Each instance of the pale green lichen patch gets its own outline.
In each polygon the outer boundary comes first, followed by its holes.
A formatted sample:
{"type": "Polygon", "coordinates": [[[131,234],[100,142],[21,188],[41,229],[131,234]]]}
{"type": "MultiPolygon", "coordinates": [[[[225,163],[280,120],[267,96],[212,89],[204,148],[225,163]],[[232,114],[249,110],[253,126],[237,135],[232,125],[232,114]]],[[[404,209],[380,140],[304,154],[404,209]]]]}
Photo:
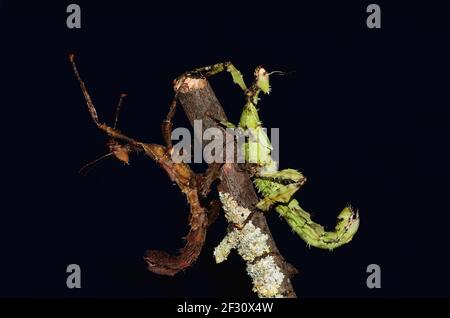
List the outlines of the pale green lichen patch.
{"type": "Polygon", "coordinates": [[[238,252],[244,260],[251,262],[256,258],[266,253],[270,252],[270,248],[267,243],[268,235],[261,232],[260,228],[254,226],[250,220],[246,225],[240,232],[239,237],[238,252]]]}
{"type": "Polygon", "coordinates": [[[266,297],[284,297],[280,293],[280,287],[285,277],[285,276],[281,271],[279,267],[275,262],[273,256],[267,256],[257,261],[255,264],[247,264],[247,272],[251,277],[253,281],[253,291],[257,292],[259,297],[265,298],[266,297]]]}
{"type": "Polygon", "coordinates": [[[233,223],[240,227],[247,219],[251,212],[250,210],[239,205],[235,199],[228,193],[223,192],[219,192],[219,196],[222,204],[222,206],[225,212],[225,216],[229,222],[233,223]]]}
{"type": "Polygon", "coordinates": [[[261,232],[261,230],[250,221],[241,229],[236,228],[229,232],[221,242],[214,250],[215,262],[220,263],[227,259],[231,249],[236,248],[239,254],[245,261],[250,262],[266,253],[270,252],[270,248],[267,242],[268,238],[268,235],[261,232]]]}
{"type": "Polygon", "coordinates": [[[227,220],[237,226],[230,231],[215,249],[214,254],[216,262],[219,263],[227,259],[231,250],[236,248],[238,253],[247,263],[247,273],[251,276],[253,283],[253,290],[258,293],[258,297],[284,297],[280,292],[280,287],[285,277],[278,265],[275,262],[273,256],[263,256],[271,251],[268,242],[269,236],[262,232],[260,228],[256,226],[250,221],[244,223],[250,215],[250,210],[240,206],[229,193],[219,193],[220,197],[226,216],[227,220]]]}
{"type": "Polygon", "coordinates": [[[225,236],[225,237],[221,242],[214,250],[214,255],[216,263],[220,263],[224,261],[228,258],[228,256],[232,249],[236,247],[238,242],[237,231],[233,230],[225,236]]]}

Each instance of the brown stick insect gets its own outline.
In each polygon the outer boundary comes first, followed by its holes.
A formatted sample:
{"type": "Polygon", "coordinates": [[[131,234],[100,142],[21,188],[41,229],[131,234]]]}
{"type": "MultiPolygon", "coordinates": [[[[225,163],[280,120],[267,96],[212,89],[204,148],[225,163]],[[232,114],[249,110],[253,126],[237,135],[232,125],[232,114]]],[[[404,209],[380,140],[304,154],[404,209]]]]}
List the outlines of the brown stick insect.
{"type": "Polygon", "coordinates": [[[70,54],[69,59],[86,101],[87,106],[92,119],[98,128],[109,136],[108,145],[109,153],[94,161],[95,162],[105,157],[113,156],[122,162],[128,164],[130,155],[134,153],[142,153],[154,160],[164,169],[171,181],[177,184],[181,191],[185,194],[190,207],[189,221],[190,229],[186,237],[186,243],[178,255],[171,255],[164,251],[152,250],[148,251],[144,258],[150,271],[159,274],[172,276],[191,265],[198,257],[204,244],[208,227],[214,220],[218,213],[220,205],[217,201],[212,200],[206,203],[206,197],[212,184],[218,176],[220,165],[210,165],[207,171],[202,175],[195,174],[188,165],[182,162],[174,162],[172,158],[173,149],[171,140],[172,120],[176,110],[177,102],[177,91],[172,101],[166,118],[162,124],[162,134],[166,145],[145,143],[134,139],[122,133],[117,127],[118,119],[121,107],[126,94],[121,94],[116,110],[114,125],[112,127],[100,122],[95,107],[85,84],[80,75],[75,62],[75,54],[70,54]]]}

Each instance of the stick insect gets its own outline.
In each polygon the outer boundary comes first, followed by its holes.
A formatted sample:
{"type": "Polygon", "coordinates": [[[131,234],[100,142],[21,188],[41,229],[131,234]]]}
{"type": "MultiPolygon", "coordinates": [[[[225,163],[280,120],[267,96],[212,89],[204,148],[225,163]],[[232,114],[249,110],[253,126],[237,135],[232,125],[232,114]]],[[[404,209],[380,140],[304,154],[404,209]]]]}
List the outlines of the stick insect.
{"type": "MultiPolygon", "coordinates": [[[[324,227],[312,221],[310,214],[304,210],[293,196],[306,181],[305,176],[295,169],[278,170],[278,163],[271,158],[272,146],[259,118],[257,106],[261,93],[268,94],[271,89],[268,77],[276,72],[269,73],[261,66],[256,68],[252,85],[248,88],[241,74],[229,61],[197,69],[183,74],[179,79],[186,76],[207,78],[224,71],[230,73],[234,82],[243,90],[246,102],[243,109],[238,127],[249,132],[252,138],[244,144],[245,160],[250,163],[253,182],[262,198],[256,207],[262,211],[267,211],[273,207],[287,222],[296,233],[308,244],[319,248],[331,250],[351,241],[359,226],[359,215],[349,206],[344,208],[338,216],[338,221],[334,231],[325,231],[324,227]]],[[[91,116],[97,127],[109,136],[108,146],[110,151],[106,156],[113,156],[128,165],[130,154],[142,152],[156,161],[185,194],[190,205],[190,222],[191,228],[186,238],[187,244],[176,257],[161,251],[150,251],[145,258],[150,271],[161,274],[173,275],[192,264],[199,255],[205,240],[207,228],[217,214],[218,206],[216,202],[212,202],[208,210],[202,203],[214,180],[218,177],[220,165],[212,163],[204,175],[198,176],[184,163],[175,163],[172,159],[172,145],[170,135],[172,128],[172,119],[176,110],[177,89],[166,118],[162,124],[162,131],[166,146],[144,143],[126,136],[117,129],[118,116],[124,96],[120,97],[113,128],[100,122],[93,103],[85,85],[80,76],[74,61],[74,54],[70,58],[75,75],[79,82],[91,116]]],[[[230,122],[220,122],[224,127],[237,127],[230,122]]]]}
{"type": "MultiPolygon", "coordinates": [[[[310,214],[304,210],[293,196],[307,180],[298,170],[292,169],[278,170],[278,163],[271,158],[272,147],[258,114],[257,105],[260,99],[260,93],[269,94],[271,90],[269,79],[271,74],[282,73],[277,71],[269,73],[261,65],[254,70],[254,80],[251,86],[247,86],[240,71],[230,62],[225,62],[197,69],[187,74],[191,76],[200,76],[206,78],[225,71],[231,74],[233,82],[239,86],[245,95],[245,103],[238,126],[249,134],[251,138],[244,145],[245,160],[250,163],[252,168],[250,172],[253,176],[253,183],[262,197],[256,207],[262,211],[267,211],[272,207],[283,217],[290,226],[308,245],[323,249],[332,250],[351,241],[359,226],[359,214],[353,210],[351,206],[346,207],[339,213],[337,223],[333,231],[325,231],[323,226],[313,221],[310,214]]],[[[233,123],[221,122],[224,127],[236,127],[233,123]]]]}
{"type": "Polygon", "coordinates": [[[108,147],[110,152],[102,157],[113,156],[123,163],[128,164],[130,155],[134,153],[142,153],[154,160],[165,170],[171,181],[177,184],[181,191],[185,194],[190,207],[190,214],[189,218],[190,230],[186,237],[186,244],[180,251],[179,255],[171,255],[163,251],[150,250],[144,258],[150,271],[159,274],[172,276],[188,267],[198,258],[205,241],[208,226],[215,218],[219,209],[218,201],[212,201],[207,205],[203,203],[208,192],[218,173],[219,165],[210,165],[208,169],[204,175],[196,175],[186,163],[172,161],[172,145],[171,141],[172,119],[175,113],[177,100],[177,93],[171,103],[168,114],[162,125],[162,132],[166,145],[144,143],[127,136],[117,129],[118,119],[119,114],[125,94],[121,94],[116,111],[116,115],[113,127],[99,121],[96,109],[85,84],[80,75],[75,62],[75,54],[70,54],[69,58],[76,78],[79,83],[92,119],[98,128],[109,136],[108,147]]]}

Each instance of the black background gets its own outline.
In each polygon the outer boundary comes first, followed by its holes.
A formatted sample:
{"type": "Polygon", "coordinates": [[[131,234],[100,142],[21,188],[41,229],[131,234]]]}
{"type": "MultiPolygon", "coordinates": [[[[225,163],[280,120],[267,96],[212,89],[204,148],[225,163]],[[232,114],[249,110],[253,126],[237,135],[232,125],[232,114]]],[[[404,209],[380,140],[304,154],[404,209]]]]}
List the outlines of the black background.
{"type": "MultiPolygon", "coordinates": [[[[174,3],[132,1],[77,1],[82,10],[82,30],[66,28],[66,1],[45,2],[1,1],[1,85],[2,181],[0,235],[0,296],[55,297],[181,297],[254,296],[241,259],[235,254],[224,264],[216,265],[211,253],[226,232],[223,217],[211,227],[204,250],[195,265],[173,278],[158,276],[147,271],[142,257],[146,249],[163,249],[174,252],[183,245],[181,238],[187,231],[187,205],[183,196],[156,164],[143,156],[133,157],[129,167],[109,158],[82,177],[77,171],[82,165],[106,152],[105,138],[92,122],[68,61],[69,52],[76,53],[78,65],[102,120],[111,123],[120,92],[128,92],[120,120],[120,130],[146,142],[162,143],[160,125],[172,96],[171,81],[183,71],[231,59],[249,81],[255,66],[262,64],[269,70],[296,71],[290,76],[273,78],[273,92],[260,102],[260,116],[267,127],[280,127],[281,168],[299,168],[309,179],[296,196],[307,210],[314,211],[314,219],[332,228],[337,214],[347,202],[360,210],[361,227],[353,242],[332,252],[308,248],[274,212],[268,215],[269,226],[284,257],[301,271],[292,281],[299,297],[429,297],[450,296],[448,248],[448,134],[448,100],[443,98],[448,82],[446,42],[448,37],[444,8],[430,2],[393,4],[376,1],[382,7],[382,29],[370,30],[365,25],[367,1],[299,2],[190,2],[174,3]],[[82,270],[82,289],[70,291],[66,286],[66,265],[78,263],[82,270]],[[382,272],[382,289],[373,290],[366,288],[367,264],[380,264],[382,272]]],[[[231,121],[237,122],[243,103],[242,94],[226,74],[210,80],[231,121]]],[[[176,116],[176,125],[189,127],[181,111],[176,116]]]]}

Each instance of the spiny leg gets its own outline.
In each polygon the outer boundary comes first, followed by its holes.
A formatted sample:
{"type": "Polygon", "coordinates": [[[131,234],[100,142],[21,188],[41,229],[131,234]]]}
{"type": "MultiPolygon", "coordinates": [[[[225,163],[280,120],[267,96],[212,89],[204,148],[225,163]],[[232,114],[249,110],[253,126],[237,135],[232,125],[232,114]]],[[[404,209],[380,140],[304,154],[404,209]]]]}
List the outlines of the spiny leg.
{"type": "Polygon", "coordinates": [[[207,208],[208,222],[208,227],[215,222],[218,217],[221,210],[221,204],[219,200],[211,200],[208,204],[207,208]]]}
{"type": "MultiPolygon", "coordinates": [[[[247,89],[247,86],[240,71],[230,62],[225,62],[195,69],[193,71],[187,72],[177,79],[176,82],[181,83],[183,78],[195,76],[199,76],[207,78],[222,72],[226,71],[230,73],[234,83],[238,85],[244,91],[247,98],[247,102],[241,116],[240,127],[245,129],[250,128],[255,128],[261,125],[261,123],[257,114],[256,105],[259,99],[258,96],[261,91],[267,94],[270,92],[269,75],[276,72],[269,73],[261,66],[257,67],[254,73],[254,81],[251,87],[247,89]]],[[[233,128],[236,126],[228,122],[220,122],[221,126],[233,128]]]]}
{"type": "MultiPolygon", "coordinates": [[[[212,185],[215,180],[219,177],[222,164],[218,163],[213,163],[208,165],[206,172],[198,177],[199,187],[199,192],[202,197],[206,197],[209,192],[212,185]]],[[[172,121],[176,111],[178,95],[176,91],[174,97],[170,105],[168,113],[165,119],[162,124],[162,134],[166,144],[169,153],[173,147],[171,137],[173,125],[172,121]]]]}
{"type": "Polygon", "coordinates": [[[340,213],[337,218],[338,221],[333,231],[325,231],[323,226],[311,220],[311,215],[303,209],[300,206],[297,200],[293,199],[289,204],[285,205],[281,204],[276,206],[275,209],[288,223],[295,232],[309,245],[323,249],[332,250],[345,244],[350,242],[358,230],[360,221],[358,213],[353,210],[350,206],[344,208],[340,213]]]}
{"type": "MultiPolygon", "coordinates": [[[[117,143],[114,138],[110,138],[107,143],[110,151],[107,154],[103,155],[96,159],[86,164],[79,169],[78,173],[88,173],[90,169],[87,168],[92,167],[104,159],[109,157],[113,155],[121,161],[128,164],[129,160],[129,155],[130,150],[126,147],[117,143]]],[[[124,98],[128,95],[123,93],[120,96],[118,104],[116,108],[116,113],[115,118],[114,125],[113,129],[116,129],[117,124],[121,106],[124,98]]],[[[89,108],[92,109],[94,114],[98,114],[97,113],[93,104],[92,101],[88,105],[89,108]]],[[[81,80],[79,75],[75,65],[76,74],[78,79],[81,80]]],[[[87,89],[83,82],[82,88],[87,89]]],[[[72,56],[71,58],[71,62],[74,63],[72,56]]]]}
{"type": "MultiPolygon", "coordinates": [[[[212,76],[220,73],[226,71],[231,75],[233,82],[239,86],[246,95],[248,92],[247,86],[241,73],[231,62],[224,62],[212,65],[199,68],[186,72],[175,80],[176,93],[178,93],[179,87],[183,84],[185,79],[189,78],[196,77],[208,78],[212,76]]],[[[224,127],[229,128],[233,128],[237,127],[234,124],[214,118],[209,114],[204,114],[207,116],[216,121],[224,127]]]]}
{"type": "Polygon", "coordinates": [[[220,175],[220,169],[222,168],[223,164],[224,163],[214,163],[216,162],[209,164],[207,170],[201,175],[200,175],[198,179],[199,183],[199,192],[202,198],[208,197],[207,196],[211,189],[211,187],[216,180],[219,179],[220,175]]]}
{"type": "Polygon", "coordinates": [[[296,190],[294,185],[304,181],[307,179],[299,179],[301,174],[292,169],[288,169],[272,173],[263,173],[264,178],[258,177],[254,180],[255,187],[262,194],[263,198],[256,206],[263,210],[268,210],[271,205],[275,205],[275,209],[288,223],[295,232],[309,245],[324,249],[332,250],[351,241],[358,229],[359,225],[359,216],[349,207],[344,208],[338,216],[338,221],[333,231],[325,231],[324,227],[312,220],[310,214],[300,207],[299,202],[295,199],[291,199],[296,190]],[[287,185],[284,182],[294,182],[287,185]],[[273,179],[268,179],[269,175],[273,179]]]}
{"type": "Polygon", "coordinates": [[[299,172],[293,169],[286,169],[281,171],[268,172],[268,171],[259,172],[254,180],[255,187],[263,197],[256,206],[259,209],[263,211],[268,211],[272,205],[279,203],[288,203],[301,186],[306,182],[306,178],[299,172]]]}
{"type": "MultiPolygon", "coordinates": [[[[79,83],[92,119],[99,129],[103,130],[111,139],[108,143],[111,153],[122,162],[128,163],[128,154],[133,151],[142,151],[141,143],[123,134],[114,127],[111,127],[103,123],[100,123],[96,109],[85,84],[80,75],[75,62],[75,55],[70,53],[69,57],[74,73],[79,83]],[[127,144],[123,145],[120,144],[115,140],[121,140],[127,144]]],[[[118,116],[123,99],[125,96],[122,94],[118,104],[114,126],[116,126],[118,120],[118,116]]]]}
{"type": "Polygon", "coordinates": [[[285,170],[267,171],[261,171],[258,173],[258,177],[260,178],[284,182],[299,182],[303,180],[306,180],[302,173],[297,170],[293,169],[283,169],[285,170]]]}
{"type": "Polygon", "coordinates": [[[75,62],[74,59],[75,59],[75,55],[70,53],[69,57],[74,73],[79,83],[87,104],[89,112],[94,122],[97,126],[101,125],[98,119],[98,116],[95,107],[89,94],[86,86],[80,75],[75,62]]]}
{"type": "Polygon", "coordinates": [[[192,76],[198,75],[207,78],[222,72],[225,71],[229,72],[232,77],[234,83],[238,85],[244,92],[247,91],[247,87],[240,71],[230,62],[222,62],[224,63],[219,63],[209,66],[202,67],[186,73],[182,76],[192,76]]]}
{"type": "MultiPolygon", "coordinates": [[[[247,98],[247,102],[241,116],[240,127],[245,128],[255,128],[261,124],[257,114],[256,105],[259,99],[258,96],[261,91],[267,94],[270,92],[269,76],[278,71],[269,73],[261,66],[256,68],[254,74],[254,81],[250,88],[247,88],[247,86],[240,71],[230,62],[224,62],[196,69],[190,72],[185,73],[182,77],[197,75],[207,78],[222,72],[226,71],[230,73],[235,84],[239,85],[242,90],[244,91],[247,98]]],[[[233,124],[226,122],[221,122],[222,126],[234,128],[233,124]]]]}
{"type": "Polygon", "coordinates": [[[115,127],[110,127],[99,122],[96,110],[85,85],[80,76],[74,62],[74,56],[70,55],[70,60],[86,100],[91,116],[98,127],[114,139],[119,139],[127,144],[123,145],[115,145],[129,151],[143,151],[150,157],[156,160],[174,182],[177,183],[181,191],[186,194],[187,199],[190,205],[190,222],[191,228],[186,238],[187,242],[178,255],[173,255],[160,251],[150,251],[145,260],[147,261],[149,270],[160,274],[169,275],[173,275],[189,266],[196,260],[202,249],[206,235],[206,230],[208,226],[208,217],[205,210],[201,204],[198,194],[196,182],[196,175],[186,164],[173,162],[167,148],[161,145],[143,143],[135,140],[119,132],[115,127]]]}
{"type": "MultiPolygon", "coordinates": [[[[219,172],[223,164],[217,163],[213,163],[208,165],[208,167],[205,173],[197,178],[199,185],[199,192],[202,197],[206,197],[210,190],[211,186],[215,180],[219,177],[219,172]]],[[[171,137],[173,125],[173,118],[175,114],[177,106],[178,94],[178,90],[176,90],[174,96],[170,105],[168,113],[165,119],[162,124],[162,134],[164,139],[167,147],[169,153],[173,147],[171,137]]]]}
{"type": "Polygon", "coordinates": [[[246,103],[241,114],[239,125],[242,128],[246,130],[255,130],[257,135],[259,135],[259,131],[262,127],[262,123],[259,117],[258,112],[256,106],[259,100],[259,94],[262,92],[269,95],[270,89],[269,77],[271,73],[268,73],[261,65],[255,69],[254,76],[254,80],[250,88],[246,92],[246,103]]]}
{"type": "Polygon", "coordinates": [[[246,96],[247,100],[240,118],[240,127],[244,129],[256,129],[261,126],[261,122],[258,115],[258,110],[256,109],[259,99],[259,95],[261,92],[265,94],[269,94],[271,90],[270,83],[270,75],[275,74],[286,74],[286,73],[278,71],[267,72],[267,70],[261,66],[258,66],[254,72],[254,80],[250,88],[246,92],[246,96]]]}
{"type": "Polygon", "coordinates": [[[291,169],[277,171],[277,165],[270,157],[271,146],[266,139],[267,135],[262,131],[261,124],[256,107],[261,92],[268,94],[270,90],[269,76],[275,72],[268,73],[262,66],[255,69],[253,85],[247,90],[247,102],[241,115],[240,127],[252,131],[258,137],[256,141],[247,143],[246,158],[256,158],[256,162],[261,166],[260,174],[253,180],[257,189],[262,194],[263,198],[256,206],[260,209],[266,211],[274,204],[275,209],[308,245],[331,250],[349,242],[357,231],[359,226],[359,216],[349,207],[344,208],[338,217],[338,221],[334,231],[325,231],[322,226],[312,221],[309,213],[302,209],[297,200],[291,198],[294,194],[306,180],[298,171],[291,169]]]}
{"type": "Polygon", "coordinates": [[[170,105],[168,114],[167,114],[166,118],[162,123],[161,125],[162,133],[163,138],[168,149],[171,149],[173,146],[171,137],[173,125],[172,121],[176,111],[178,95],[178,92],[176,91],[173,99],[170,105]]]}

